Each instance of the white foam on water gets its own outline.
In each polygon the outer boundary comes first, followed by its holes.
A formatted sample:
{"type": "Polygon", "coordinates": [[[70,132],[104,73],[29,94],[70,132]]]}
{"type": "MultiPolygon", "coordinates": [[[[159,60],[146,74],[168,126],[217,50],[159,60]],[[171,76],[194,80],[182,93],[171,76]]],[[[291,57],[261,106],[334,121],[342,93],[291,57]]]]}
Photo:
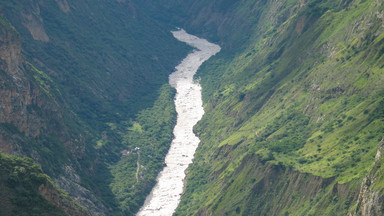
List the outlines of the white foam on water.
{"type": "Polygon", "coordinates": [[[169,216],[173,214],[179,203],[183,189],[185,174],[185,170],[192,161],[195,152],[200,140],[193,132],[193,127],[202,117],[204,113],[201,95],[201,86],[197,82],[193,80],[193,77],[202,63],[220,51],[221,47],[208,41],[189,34],[182,30],[172,32],[174,37],[180,41],[185,42],[196,49],[185,58],[179,65],[175,67],[175,71],[169,77],[169,82],[177,91],[175,98],[175,103],[177,114],[177,122],[173,132],[175,137],[171,144],[169,151],[165,159],[166,166],[160,173],[157,178],[157,183],[150,194],[147,198],[143,206],[136,216],[169,216]]]}

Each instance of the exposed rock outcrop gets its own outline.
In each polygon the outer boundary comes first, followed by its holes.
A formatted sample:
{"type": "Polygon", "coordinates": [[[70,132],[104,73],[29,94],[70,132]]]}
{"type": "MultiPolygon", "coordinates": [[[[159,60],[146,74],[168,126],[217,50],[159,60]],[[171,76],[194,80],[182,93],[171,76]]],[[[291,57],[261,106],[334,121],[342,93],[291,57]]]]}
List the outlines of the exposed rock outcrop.
{"type": "Polygon", "coordinates": [[[2,78],[0,82],[0,123],[6,123],[11,124],[17,127],[19,131],[25,133],[25,135],[35,137],[39,135],[42,126],[42,121],[36,116],[27,114],[29,106],[40,106],[42,105],[38,98],[40,97],[41,93],[39,89],[29,81],[25,72],[24,63],[21,56],[21,42],[18,33],[9,24],[5,24],[0,27],[0,69],[2,72],[0,75],[2,78]]]}
{"type": "Polygon", "coordinates": [[[374,165],[369,174],[366,176],[361,184],[360,189],[359,195],[356,208],[355,208],[354,212],[350,213],[349,216],[359,216],[357,215],[366,216],[376,216],[383,215],[384,213],[382,206],[382,204],[384,201],[384,197],[382,194],[382,189],[379,189],[375,184],[379,177],[380,171],[383,161],[382,157],[384,153],[384,136],[380,143],[375,159],[374,165]]]}
{"type": "Polygon", "coordinates": [[[77,202],[86,208],[87,208],[91,215],[96,216],[104,216],[107,210],[101,202],[97,200],[97,199],[89,190],[85,188],[80,185],[80,177],[76,174],[74,169],[69,166],[65,166],[65,176],[61,176],[54,180],[55,184],[60,188],[68,192],[71,197],[77,202]]]}
{"type": "Polygon", "coordinates": [[[70,6],[67,1],[68,0],[55,0],[57,3],[59,7],[62,11],[66,13],[70,12],[70,6]]]}
{"type": "MultiPolygon", "coordinates": [[[[306,211],[311,212],[318,206],[323,206],[323,211],[320,215],[327,215],[326,210],[329,206],[329,200],[338,199],[340,203],[357,201],[357,193],[352,190],[349,185],[336,183],[335,178],[324,178],[305,173],[300,172],[280,164],[276,165],[266,163],[257,158],[257,156],[245,156],[235,173],[236,178],[229,184],[223,184],[221,188],[222,192],[229,196],[239,204],[236,206],[230,206],[223,208],[218,208],[215,202],[199,210],[196,215],[234,215],[237,211],[244,215],[289,215],[291,209],[305,206],[305,202],[308,206],[306,211]],[[233,185],[246,185],[244,189],[247,195],[242,198],[233,193],[233,185]],[[243,172],[250,174],[245,180],[241,178],[243,172]]],[[[341,206],[335,206],[335,208],[343,208],[342,204],[341,206]]]]}
{"type": "MultiPolygon", "coordinates": [[[[23,24],[29,31],[34,40],[36,40],[44,42],[48,42],[50,39],[47,34],[44,28],[42,16],[41,18],[40,13],[40,7],[38,3],[35,3],[31,9],[31,10],[21,12],[21,16],[23,19],[23,24]]],[[[60,3],[59,5],[61,9],[65,11],[69,9],[69,7],[67,8],[64,2],[66,2],[65,0],[63,1],[59,1],[60,3]]]]}
{"type": "Polygon", "coordinates": [[[40,194],[41,195],[47,200],[52,203],[57,207],[61,209],[66,213],[69,215],[84,216],[88,216],[90,215],[87,210],[82,207],[76,203],[70,200],[69,197],[64,197],[63,194],[56,190],[54,186],[49,182],[45,182],[47,183],[41,185],[38,189],[40,194]]]}
{"type": "MultiPolygon", "coordinates": [[[[50,93],[54,88],[51,84],[48,77],[32,65],[26,62],[22,57],[22,48],[20,36],[10,23],[4,18],[0,17],[1,20],[0,25],[0,151],[7,154],[31,157],[36,163],[47,163],[39,159],[45,156],[36,151],[41,151],[41,147],[35,150],[31,145],[35,142],[53,142],[45,140],[47,136],[58,138],[54,144],[50,144],[50,148],[62,148],[63,146],[71,153],[71,157],[78,158],[82,157],[85,151],[84,138],[80,134],[75,138],[71,137],[62,122],[64,111],[60,107],[55,96],[50,93]],[[60,130],[55,130],[55,128],[60,128],[60,130]]],[[[59,187],[69,192],[77,200],[91,208],[99,210],[93,202],[98,202],[96,198],[92,195],[90,191],[79,185],[81,180],[77,173],[71,166],[76,167],[80,166],[76,160],[72,160],[72,165],[64,169],[66,177],[60,177],[63,179],[69,178],[74,180],[64,184],[65,181],[58,181],[59,187]]],[[[39,190],[40,194],[70,215],[90,215],[77,204],[61,197],[61,193],[57,191],[52,183],[48,183],[40,186],[39,190]]],[[[44,34],[37,36],[45,40],[44,34]]],[[[53,149],[47,149],[48,153],[53,149]]],[[[29,15],[34,19],[34,15],[29,15]]]]}

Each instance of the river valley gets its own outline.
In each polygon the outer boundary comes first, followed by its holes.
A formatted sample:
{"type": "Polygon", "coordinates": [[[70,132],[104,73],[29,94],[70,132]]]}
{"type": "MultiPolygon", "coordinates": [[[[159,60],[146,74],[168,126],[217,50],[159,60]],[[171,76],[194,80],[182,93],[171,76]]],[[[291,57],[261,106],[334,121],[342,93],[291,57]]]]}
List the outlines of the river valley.
{"type": "Polygon", "coordinates": [[[179,65],[175,67],[175,72],[169,76],[169,82],[177,91],[174,101],[177,113],[177,122],[173,132],[175,136],[165,160],[166,165],[157,178],[157,183],[141,208],[137,216],[145,216],[152,215],[161,216],[172,215],[179,203],[181,195],[183,191],[183,187],[185,175],[185,170],[192,161],[196,149],[200,141],[193,132],[193,127],[202,117],[204,113],[201,95],[201,86],[192,78],[203,62],[207,60],[212,56],[219,52],[221,48],[217,45],[209,42],[208,41],[189,34],[181,29],[181,30],[171,32],[175,38],[195,48],[195,50],[186,57],[179,65]]]}

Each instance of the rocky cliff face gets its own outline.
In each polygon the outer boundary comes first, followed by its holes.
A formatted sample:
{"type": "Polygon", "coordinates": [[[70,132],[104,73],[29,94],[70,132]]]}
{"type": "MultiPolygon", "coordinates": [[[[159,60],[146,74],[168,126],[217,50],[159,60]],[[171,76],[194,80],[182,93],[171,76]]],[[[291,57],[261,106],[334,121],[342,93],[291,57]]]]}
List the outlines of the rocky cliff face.
{"type": "MultiPolygon", "coordinates": [[[[65,191],[78,203],[85,207],[89,211],[92,216],[103,216],[107,215],[108,210],[97,198],[90,190],[80,185],[81,183],[81,179],[75,172],[72,167],[66,165],[66,173],[55,179],[54,180],[55,185],[65,191]]],[[[58,207],[63,205],[64,206],[59,208],[67,208],[65,203],[56,201],[55,203],[58,207]]],[[[52,196],[49,193],[48,196],[52,196]]],[[[52,195],[55,196],[55,194],[52,195]]],[[[72,215],[74,214],[69,214],[72,215]]]]}
{"type": "MultiPolygon", "coordinates": [[[[45,30],[43,20],[40,15],[40,9],[39,2],[34,1],[30,1],[32,6],[29,10],[21,11],[21,16],[23,21],[23,25],[27,28],[34,40],[36,40],[44,42],[49,42],[50,39],[47,34],[45,30]]],[[[58,2],[58,4],[63,11],[67,11],[68,9],[65,4],[64,2],[58,2]]]]}
{"type": "MultiPolygon", "coordinates": [[[[55,91],[53,83],[32,65],[24,60],[21,55],[21,41],[18,33],[5,18],[1,18],[0,35],[0,74],[1,78],[0,95],[0,151],[9,154],[32,157],[36,162],[45,164],[47,162],[42,155],[41,149],[35,148],[36,142],[45,142],[46,137],[53,136],[58,136],[58,141],[53,148],[61,148],[62,143],[75,158],[81,157],[84,148],[79,147],[79,143],[84,142],[80,136],[75,141],[70,139],[65,126],[61,123],[63,114],[54,95],[50,95],[49,91],[55,91]],[[61,128],[61,131],[51,131],[55,128],[61,128]]],[[[67,200],[63,199],[50,182],[46,185],[42,185],[39,189],[40,193],[51,202],[71,215],[86,215],[84,210],[81,214],[74,213],[71,205],[69,205],[67,200]]],[[[82,197],[92,196],[90,192],[84,188],[79,186],[80,189],[85,190],[82,197]]],[[[76,166],[76,161],[73,161],[69,166],[76,166]]],[[[85,198],[82,199],[87,203],[93,203],[85,198]]],[[[72,173],[76,172],[72,168],[72,173]]],[[[61,178],[66,179],[63,175],[61,178]]]]}
{"type": "Polygon", "coordinates": [[[68,197],[66,197],[61,193],[57,190],[51,182],[46,182],[45,184],[41,184],[38,189],[39,194],[43,196],[49,202],[54,204],[57,208],[62,209],[65,213],[69,215],[84,216],[88,216],[90,215],[88,211],[83,207],[79,205],[68,197]]]}
{"type": "MultiPolygon", "coordinates": [[[[71,197],[88,209],[92,215],[110,215],[133,214],[143,200],[151,185],[144,183],[135,187],[132,183],[118,179],[115,184],[118,189],[113,188],[114,178],[121,178],[125,180],[131,176],[131,170],[118,167],[135,167],[137,162],[130,162],[132,158],[122,157],[120,151],[140,146],[127,137],[131,126],[137,114],[153,105],[159,94],[160,87],[168,81],[168,75],[179,60],[189,50],[186,46],[174,40],[168,29],[149,18],[130,0],[102,1],[32,0],[10,1],[0,0],[0,12],[2,16],[0,33],[0,151],[9,154],[31,157],[53,180],[57,186],[68,192],[71,197]],[[113,177],[111,169],[124,170],[122,176],[120,171],[113,177]],[[116,164],[122,159],[124,164],[116,164]]],[[[151,162],[146,177],[152,185],[162,162],[162,158],[171,135],[168,128],[174,123],[167,120],[167,130],[147,130],[155,131],[153,137],[162,133],[167,134],[166,138],[156,142],[157,147],[165,149],[149,156],[157,157],[155,162],[143,156],[143,163],[151,162]]],[[[172,113],[172,105],[169,110],[163,110],[159,113],[172,113]]],[[[150,123],[148,128],[159,126],[150,123]]],[[[149,142],[139,142],[143,145],[149,142]]]]}
{"type": "Polygon", "coordinates": [[[7,72],[10,76],[15,76],[14,79],[18,78],[19,80],[21,77],[21,71],[19,67],[21,66],[21,43],[19,34],[15,31],[11,25],[3,18],[2,19],[1,38],[1,42],[0,53],[2,61],[0,66],[2,70],[7,72]]]}
{"type": "Polygon", "coordinates": [[[359,216],[357,215],[366,216],[378,216],[384,214],[384,209],[382,208],[382,204],[384,201],[382,180],[383,176],[382,175],[383,165],[384,141],[384,137],[380,143],[375,159],[374,165],[370,172],[363,180],[360,186],[360,190],[357,202],[356,208],[353,212],[348,215],[351,216],[359,216]]]}
{"type": "Polygon", "coordinates": [[[31,159],[26,158],[22,158],[15,156],[11,156],[0,153],[0,189],[0,214],[3,215],[78,215],[84,216],[89,215],[88,211],[78,204],[61,190],[54,186],[49,177],[44,174],[39,166],[35,164],[31,159]]]}
{"type": "Polygon", "coordinates": [[[206,216],[211,215],[284,215],[339,215],[335,212],[340,212],[344,211],[346,203],[352,203],[356,201],[358,193],[353,191],[349,186],[335,183],[334,178],[323,178],[309,174],[298,172],[289,167],[278,165],[269,164],[262,161],[256,156],[245,156],[242,160],[232,179],[228,182],[224,182],[220,183],[220,195],[223,203],[231,200],[235,206],[223,206],[218,202],[213,202],[198,211],[195,215],[202,215],[206,216]],[[336,198],[340,204],[330,207],[327,201],[336,198]]]}
{"type": "MultiPolygon", "coordinates": [[[[23,150],[25,155],[34,157],[39,162],[39,156],[22,149],[21,144],[25,143],[27,138],[35,139],[54,134],[59,137],[60,142],[64,143],[75,156],[81,157],[81,148],[76,148],[73,140],[69,138],[69,132],[63,124],[63,115],[69,115],[60,107],[59,100],[54,83],[45,74],[23,59],[21,55],[21,41],[18,32],[2,17],[4,23],[1,27],[0,43],[0,53],[1,65],[0,63],[1,78],[0,123],[3,128],[1,140],[3,141],[0,146],[3,152],[18,154],[23,150]],[[53,131],[49,129],[62,128],[60,131],[53,131]],[[19,140],[22,142],[18,144],[11,140],[19,140]],[[10,136],[6,136],[7,131],[10,136]]],[[[81,142],[81,137],[79,137],[77,142],[81,142]]]]}
{"type": "MultiPolygon", "coordinates": [[[[0,48],[0,57],[1,82],[1,86],[0,90],[1,94],[0,107],[0,123],[9,125],[13,125],[21,132],[28,136],[37,137],[40,133],[41,127],[43,126],[41,120],[36,116],[30,114],[28,107],[33,106],[41,106],[42,104],[38,100],[41,96],[40,90],[29,79],[25,71],[25,63],[21,56],[21,43],[19,35],[9,23],[2,17],[3,24],[2,22],[0,33],[0,39],[1,43],[0,48]]],[[[18,152],[20,149],[16,150],[18,145],[14,146],[5,141],[5,134],[2,134],[0,147],[3,152],[12,153],[18,152]]]]}

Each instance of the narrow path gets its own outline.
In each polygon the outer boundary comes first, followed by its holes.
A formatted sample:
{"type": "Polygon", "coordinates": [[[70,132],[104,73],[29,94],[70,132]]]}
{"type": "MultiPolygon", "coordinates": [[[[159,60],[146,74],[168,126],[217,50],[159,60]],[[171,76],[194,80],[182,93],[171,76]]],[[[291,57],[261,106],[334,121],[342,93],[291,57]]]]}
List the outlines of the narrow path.
{"type": "Polygon", "coordinates": [[[140,171],[140,151],[139,149],[137,153],[138,155],[137,163],[136,178],[136,184],[139,180],[138,175],[140,171]]]}
{"type": "Polygon", "coordinates": [[[170,149],[165,159],[166,166],[157,178],[157,183],[141,208],[137,216],[171,216],[174,212],[178,205],[182,194],[185,175],[185,170],[192,161],[196,149],[200,141],[193,132],[193,126],[200,120],[204,113],[201,96],[201,86],[192,78],[202,63],[221,50],[217,44],[209,43],[208,41],[189,34],[182,30],[172,32],[175,38],[190,45],[191,46],[197,48],[191,53],[176,67],[176,71],[169,76],[169,83],[178,90],[175,99],[175,103],[177,114],[177,122],[173,132],[175,137],[171,144],[170,149]]]}

